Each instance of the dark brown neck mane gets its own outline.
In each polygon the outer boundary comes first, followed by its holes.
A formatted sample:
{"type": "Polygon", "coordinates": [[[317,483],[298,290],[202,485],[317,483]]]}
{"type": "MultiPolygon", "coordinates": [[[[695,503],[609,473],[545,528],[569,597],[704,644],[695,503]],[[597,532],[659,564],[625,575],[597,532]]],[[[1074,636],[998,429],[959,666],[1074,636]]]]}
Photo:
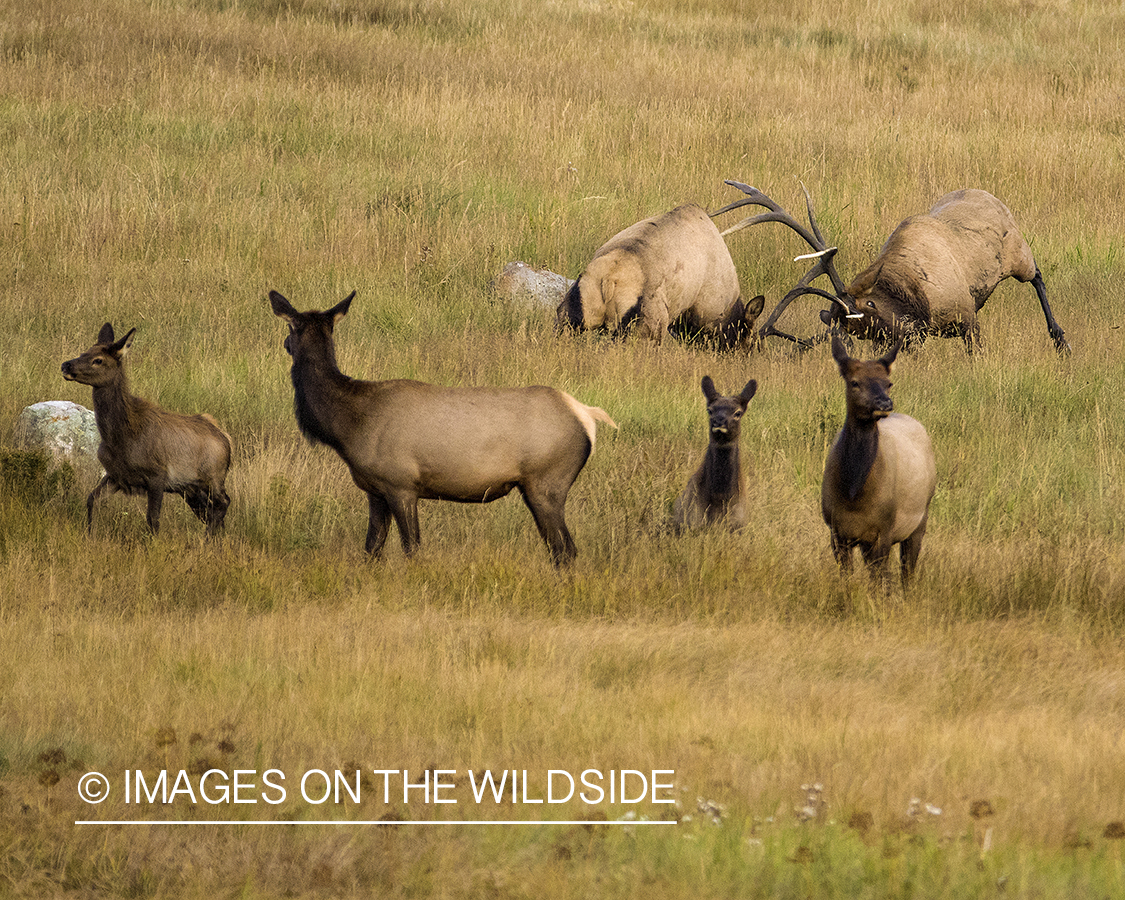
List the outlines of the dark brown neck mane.
{"type": "Polygon", "coordinates": [[[876,419],[862,420],[850,415],[846,419],[842,432],[840,486],[849,501],[855,501],[863,489],[878,452],[878,423],[876,419]]]}

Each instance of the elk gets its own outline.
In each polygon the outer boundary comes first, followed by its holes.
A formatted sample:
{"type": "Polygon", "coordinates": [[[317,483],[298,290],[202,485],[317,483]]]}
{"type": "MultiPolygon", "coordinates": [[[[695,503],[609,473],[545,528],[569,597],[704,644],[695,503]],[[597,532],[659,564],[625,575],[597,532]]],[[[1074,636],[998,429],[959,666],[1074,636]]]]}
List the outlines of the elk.
{"type": "Polygon", "coordinates": [[[846,419],[829,450],[823,475],[821,501],[822,515],[830,530],[832,551],[842,570],[850,571],[853,547],[858,546],[867,564],[884,580],[891,546],[899,544],[902,586],[905,591],[916,566],[927,524],[929,505],[936,488],[936,467],[930,439],[924,427],[912,417],[892,411],[890,368],[899,350],[899,343],[879,359],[864,362],[850,357],[840,336],[832,335],[832,353],[846,386],[846,419]]]}
{"type": "Polygon", "coordinates": [[[284,346],[292,358],[291,376],[298,429],[311,441],[332,447],[347,465],[356,486],[368,495],[369,519],[365,548],[372,557],[380,556],[393,516],[405,555],[412,555],[420,544],[418,500],[438,499],[470,503],[491,502],[518,488],[557,567],[570,563],[578,553],[563,514],[568,493],[594,448],[598,421],[617,427],[605,410],[585,405],[564,392],[543,385],[520,388],[443,387],[410,380],[363,381],[342,374],[335,360],[334,326],[349,310],[355,291],[329,310],[298,312],[280,292],[269,291],[272,312],[289,324],[284,346]]]}
{"type": "Polygon", "coordinates": [[[1051,310],[1041,272],[1008,207],[990,193],[976,189],[957,190],[941,197],[927,214],[912,216],[902,221],[887,239],[875,260],[846,286],[835,270],[834,258],[838,248],[827,246],[815,220],[811,199],[805,190],[810,231],[761,191],[739,182],[726,181],[748,195],[716,212],[715,216],[748,203],[764,207],[769,211],[747,218],[723,232],[724,236],[754,224],[773,221],[789,226],[813,248],[814,253],[797,259],[816,258],[816,262],[770,314],[759,333],[762,338],[775,334],[807,347],[819,341],[800,340],[777,329],[774,324],[792,301],[809,292],[830,300],[833,305],[820,313],[821,320],[834,332],[841,330],[888,347],[901,339],[907,345],[922,343],[927,334],[961,337],[970,353],[981,344],[977,314],[1000,282],[1009,277],[1032,285],[1038,297],[1050,335],[1060,356],[1070,352],[1070,347],[1051,310]],[[821,274],[830,278],[833,294],[810,285],[821,274]]]}
{"type": "Polygon", "coordinates": [[[747,303],[743,301],[735,268],[726,244],[708,214],[697,205],[687,204],[630,226],[605,242],[557,306],[557,329],[604,330],[621,337],[630,330],[659,344],[668,329],[681,336],[701,335],[724,349],[751,348],[756,340],[754,324],[764,305],[764,296],[757,296],[747,303]]]}
{"type": "Polygon", "coordinates": [[[94,345],[80,356],[61,364],[63,378],[91,386],[96,423],[101,437],[97,455],[106,473],[87,498],[87,530],[92,530],[94,501],[105,491],[147,495],[147,523],[151,533],[158,533],[164,493],[181,494],[193,512],[206,526],[211,536],[222,527],[230,500],[224,486],[231,459],[231,442],[212,416],[206,414],[186,415],[167,411],[153,403],[129,392],[124,363],[136,331],[135,327],[118,340],[109,322],[101,327],[94,345]]]}
{"type": "Polygon", "coordinates": [[[741,466],[739,442],[740,438],[740,421],[757,389],[756,381],[751,379],[737,396],[721,396],[709,375],[702,378],[702,390],[706,401],[709,420],[709,443],[702,463],[676,500],[673,518],[675,531],[680,531],[724,521],[734,530],[745,526],[748,520],[747,495],[747,478],[741,466]]]}

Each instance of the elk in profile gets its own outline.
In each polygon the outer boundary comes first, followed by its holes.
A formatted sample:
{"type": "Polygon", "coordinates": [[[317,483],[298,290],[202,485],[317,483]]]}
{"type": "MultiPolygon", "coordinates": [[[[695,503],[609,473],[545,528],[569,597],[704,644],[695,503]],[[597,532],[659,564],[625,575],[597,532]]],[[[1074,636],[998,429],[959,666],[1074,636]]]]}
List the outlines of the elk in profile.
{"type": "Polygon", "coordinates": [[[878,360],[862,361],[851,358],[839,336],[832,336],[832,353],[846,386],[846,419],[829,450],[822,483],[822,515],[830,530],[833,553],[844,572],[850,570],[853,547],[859,547],[866,562],[884,578],[891,546],[900,544],[901,579],[905,590],[916,566],[926,528],[929,506],[936,487],[936,467],[930,439],[924,427],[912,417],[892,411],[890,367],[900,349],[898,344],[878,360]]]}
{"type": "Polygon", "coordinates": [[[153,534],[158,531],[164,493],[181,494],[195,515],[206,524],[209,535],[222,527],[230,500],[223,484],[231,461],[231,441],[209,414],[185,415],[167,411],[129,392],[124,363],[135,334],[135,328],[116,341],[112,324],[104,323],[93,346],[80,356],[61,364],[63,377],[92,387],[95,418],[101,439],[97,455],[106,473],[87,498],[87,528],[92,529],[94,501],[105,491],[147,495],[147,523],[153,534]]]}
{"type": "Polygon", "coordinates": [[[762,192],[748,185],[727,181],[748,195],[718,211],[716,215],[747,204],[763,206],[768,212],[752,216],[724,231],[724,235],[760,222],[780,222],[795,230],[813,249],[817,262],[775,308],[759,331],[762,338],[775,334],[808,346],[813,342],[800,340],[775,328],[776,321],[795,298],[811,293],[829,299],[833,305],[820,313],[827,326],[888,346],[896,342],[919,343],[929,334],[961,337],[970,353],[980,345],[978,313],[1000,282],[1009,277],[1033,284],[1051,337],[1059,354],[1070,353],[1069,345],[1049,306],[1041,273],[1007,206],[988,192],[975,189],[958,190],[941,197],[927,214],[912,216],[901,222],[884,244],[876,259],[846,286],[834,268],[835,247],[828,247],[815,221],[811,199],[805,191],[810,231],[762,192]],[[810,285],[822,274],[831,279],[833,294],[810,285]]]}
{"type": "Polygon", "coordinates": [[[544,386],[518,388],[442,387],[409,380],[362,381],[345,376],[336,365],[333,327],[348,311],[355,292],[327,311],[298,312],[282,294],[271,290],[269,297],[273,312],[287,322],[290,330],[283,344],[291,356],[296,422],[305,437],[333,448],[346,463],[356,485],[369,496],[369,524],[365,545],[368,553],[379,556],[394,517],[405,553],[410,556],[420,544],[418,500],[439,499],[471,503],[491,502],[518,487],[556,566],[570,563],[578,552],[564,519],[564,506],[570,489],[594,448],[598,420],[617,427],[602,409],[584,405],[566,393],[544,386]]]}
{"type": "Polygon", "coordinates": [[[747,491],[747,477],[741,466],[739,441],[741,419],[757,389],[757,382],[751,379],[737,396],[723,396],[718,393],[709,375],[702,378],[702,390],[706,400],[709,420],[709,443],[702,463],[679,496],[674,507],[673,521],[676,531],[708,525],[724,520],[733,530],[743,527],[748,522],[747,491]]]}
{"type": "Polygon", "coordinates": [[[751,348],[756,341],[755,322],[765,303],[760,295],[747,302],[742,299],[737,274],[727,246],[709,215],[701,208],[691,203],[627,227],[602,245],[557,307],[558,329],[602,330],[621,336],[630,330],[659,344],[669,328],[678,335],[700,335],[724,349],[751,348]]]}

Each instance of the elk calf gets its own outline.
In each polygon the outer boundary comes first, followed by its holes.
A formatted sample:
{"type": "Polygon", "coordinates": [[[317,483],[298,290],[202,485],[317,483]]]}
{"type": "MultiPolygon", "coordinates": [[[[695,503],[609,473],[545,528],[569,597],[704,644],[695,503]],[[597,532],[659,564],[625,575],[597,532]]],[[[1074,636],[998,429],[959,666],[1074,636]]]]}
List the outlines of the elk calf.
{"type": "Polygon", "coordinates": [[[917,564],[928,516],[928,508],[936,487],[936,466],[929,436],[923,426],[912,417],[892,411],[890,367],[900,349],[898,344],[878,360],[862,361],[850,358],[839,336],[832,336],[832,352],[846,385],[847,418],[829,450],[822,485],[822,515],[830,530],[833,553],[844,572],[850,570],[853,547],[859,546],[866,562],[885,579],[887,559],[893,544],[900,544],[901,577],[904,591],[917,564]]]}
{"type": "Polygon", "coordinates": [[[328,445],[345,461],[357,486],[368,495],[370,517],[365,550],[376,557],[384,546],[392,516],[397,524],[404,552],[409,556],[420,544],[418,500],[435,499],[477,503],[491,502],[518,487],[557,566],[568,563],[578,554],[563,514],[567,495],[594,447],[597,420],[617,427],[602,409],[584,405],[566,393],[548,387],[504,388],[441,387],[410,380],[362,381],[343,375],[336,363],[333,332],[335,324],[347,313],[355,292],[327,311],[298,312],[281,293],[270,291],[272,311],[290,325],[284,345],[292,358],[291,377],[295,394],[295,415],[299,429],[310,440],[328,445]]]}
{"type": "Polygon", "coordinates": [[[92,386],[95,418],[101,438],[97,455],[106,473],[87,499],[87,528],[92,528],[94,502],[105,490],[147,495],[147,523],[153,534],[158,531],[164,493],[181,494],[197,517],[204,522],[210,535],[222,527],[230,500],[223,486],[231,459],[231,441],[210,415],[183,415],[170,412],[129,392],[124,363],[136,329],[115,341],[113,326],[107,322],[100,330],[95,344],[80,356],[61,364],[64,378],[92,386]]]}
{"type": "Polygon", "coordinates": [[[734,529],[743,527],[748,521],[747,496],[747,478],[741,467],[739,442],[740,436],[740,421],[757,389],[757,382],[751,379],[737,396],[720,396],[710,376],[703,376],[702,390],[706,400],[709,420],[709,443],[702,463],[675,502],[673,522],[675,529],[695,528],[724,520],[734,529]]]}

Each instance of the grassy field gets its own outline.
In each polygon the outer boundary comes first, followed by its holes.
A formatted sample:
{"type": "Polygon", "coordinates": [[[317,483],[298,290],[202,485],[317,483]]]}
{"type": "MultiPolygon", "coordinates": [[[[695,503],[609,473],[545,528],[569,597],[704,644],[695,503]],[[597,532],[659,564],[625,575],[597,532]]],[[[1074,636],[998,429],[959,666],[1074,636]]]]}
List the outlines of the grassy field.
{"type": "MultiPolygon", "coordinates": [[[[717,897],[1107,898],[1125,891],[1125,377],[1118,288],[1125,270],[1125,13],[1084,0],[794,3],[651,0],[331,0],[0,0],[0,734],[0,896],[215,897],[717,897]],[[981,312],[984,354],[936,338],[895,364],[895,404],[928,426],[940,476],[916,586],[907,598],[837,574],[818,507],[823,456],[843,417],[843,388],[825,344],[799,357],[779,342],[752,356],[553,334],[553,312],[499,303],[489,283],[514,258],[575,278],[604,239],[634,221],[690,201],[714,210],[738,196],[724,178],[752,183],[797,213],[807,186],[845,279],[865,266],[897,223],[953,188],[985,187],[1009,204],[1032,247],[1074,354],[1057,357],[1030,287],[1005,281],[981,312]],[[393,533],[381,562],[363,556],[366,504],[335,454],[297,435],[282,323],[264,299],[275,288],[304,310],[359,295],[337,332],[340,367],[353,376],[483,385],[552,384],[613,415],[567,506],[580,558],[557,572],[517,497],[484,506],[422,505],[422,551],[406,562],[393,533]],[[160,537],[147,537],[140,498],[108,498],[87,536],[84,504],[94,473],[52,478],[14,448],[13,424],[24,405],[54,398],[91,405],[89,388],[63,381],[58,366],[90,346],[102,322],[138,329],[129,360],[132,388],[172,410],[212,412],[235,442],[226,533],[212,542],[179,498],[168,498],[160,537]],[[729,393],[759,381],[742,429],[754,509],[743,533],[670,534],[669,512],[706,446],[702,375],[729,393]],[[565,779],[593,771],[627,779],[553,804],[565,779]],[[476,797],[483,771],[518,776],[517,790],[476,797]],[[109,778],[104,804],[79,798],[89,771],[109,778]]],[[[796,235],[769,224],[729,239],[745,294],[776,303],[802,273],[796,235]]],[[[794,304],[781,327],[813,334],[820,302],[794,304]]]]}

